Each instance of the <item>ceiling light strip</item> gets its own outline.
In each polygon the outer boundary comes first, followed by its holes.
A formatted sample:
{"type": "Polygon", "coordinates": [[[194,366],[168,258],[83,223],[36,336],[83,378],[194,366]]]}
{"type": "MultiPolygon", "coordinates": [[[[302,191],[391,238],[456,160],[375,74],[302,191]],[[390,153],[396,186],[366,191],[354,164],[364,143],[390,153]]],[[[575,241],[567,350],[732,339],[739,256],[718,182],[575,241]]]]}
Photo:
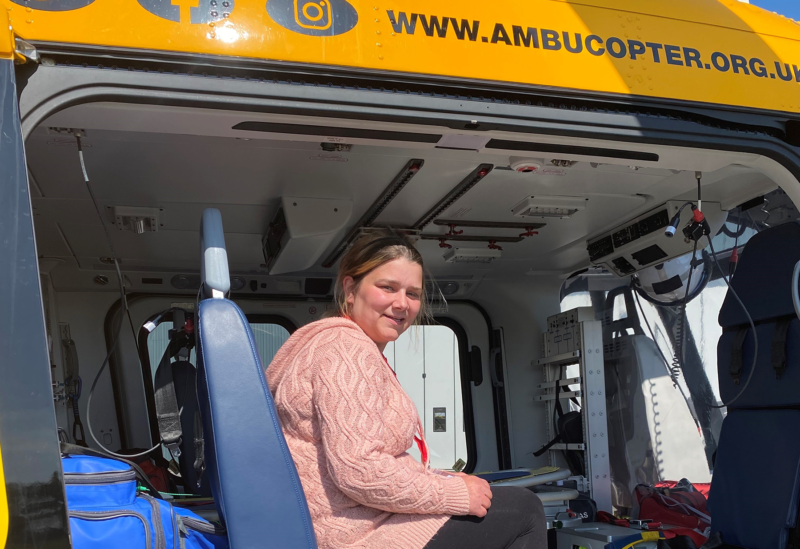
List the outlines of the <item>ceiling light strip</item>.
{"type": "Polygon", "coordinates": [[[359,232],[361,228],[370,226],[378,217],[382,212],[418,172],[424,164],[424,159],[412,159],[403,168],[353,227],[330,255],[323,262],[322,267],[329,268],[336,262],[359,232]]]}
{"type": "Polygon", "coordinates": [[[437,234],[421,234],[420,237],[423,240],[443,240],[457,242],[497,242],[516,243],[522,241],[524,237],[496,236],[462,235],[445,236],[437,234]]]}
{"type": "Polygon", "coordinates": [[[456,227],[475,228],[519,229],[538,229],[544,227],[545,223],[504,222],[486,221],[470,221],[457,219],[453,220],[435,219],[433,223],[440,226],[448,226],[452,225],[456,227]]]}
{"type": "Polygon", "coordinates": [[[443,212],[451,206],[487,175],[491,172],[494,167],[492,164],[481,164],[454,188],[410,228],[420,230],[430,223],[443,212]]]}

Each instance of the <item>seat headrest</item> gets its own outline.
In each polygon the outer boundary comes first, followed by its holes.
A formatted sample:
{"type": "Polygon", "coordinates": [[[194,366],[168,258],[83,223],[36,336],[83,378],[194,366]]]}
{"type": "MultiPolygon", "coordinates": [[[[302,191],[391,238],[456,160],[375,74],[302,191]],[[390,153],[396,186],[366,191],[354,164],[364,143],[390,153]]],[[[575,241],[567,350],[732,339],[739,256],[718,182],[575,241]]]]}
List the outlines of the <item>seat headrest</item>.
{"type": "MultiPolygon", "coordinates": [[[[731,284],[750,313],[754,322],[773,319],[795,313],[792,298],[792,278],[794,267],[800,259],[800,223],[790,222],[765,230],[752,237],[743,250],[740,260],[731,284]]],[[[748,323],[747,318],[741,306],[729,290],[726,296],[719,314],[719,325],[724,328],[748,323]]]]}
{"type": "Polygon", "coordinates": [[[215,297],[222,298],[230,291],[230,280],[221,213],[218,209],[209,208],[203,211],[200,232],[201,274],[201,285],[202,299],[215,297]]]}

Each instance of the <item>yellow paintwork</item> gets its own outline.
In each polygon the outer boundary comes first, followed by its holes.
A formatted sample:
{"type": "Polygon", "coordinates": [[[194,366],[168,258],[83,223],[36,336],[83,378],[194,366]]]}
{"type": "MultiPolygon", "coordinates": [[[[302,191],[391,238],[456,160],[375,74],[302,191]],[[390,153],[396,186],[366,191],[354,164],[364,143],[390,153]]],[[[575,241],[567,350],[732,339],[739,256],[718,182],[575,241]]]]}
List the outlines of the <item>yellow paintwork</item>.
{"type": "Polygon", "coordinates": [[[0,548],[5,547],[8,529],[8,513],[6,493],[5,483],[2,460],[2,456],[0,453],[0,548]]]}
{"type": "Polygon", "coordinates": [[[15,45],[12,29],[11,29],[7,13],[0,13],[0,59],[14,59],[15,45]]]}
{"type": "MultiPolygon", "coordinates": [[[[41,11],[2,0],[16,35],[30,41],[57,42],[242,57],[507,82],[599,92],[672,99],[800,113],[800,24],[736,0],[512,0],[502,2],[482,0],[348,0],[358,14],[358,22],[352,30],[335,36],[309,36],[283,28],[267,13],[265,0],[235,0],[230,17],[216,23],[189,23],[190,9],[209,0],[149,0],[181,5],[181,22],[173,22],[151,14],[135,0],[96,0],[88,6],[70,11],[41,11]],[[692,48],[701,54],[701,68],[666,64],[665,50],[660,50],[661,63],[656,63],[651,49],[633,59],[590,54],[585,47],[581,53],[511,45],[491,40],[496,23],[501,23],[513,43],[512,25],[559,31],[583,36],[596,35],[605,41],[614,36],[627,45],[635,41],[677,46],[678,59],[688,55],[683,48],[692,48]],[[419,21],[414,35],[395,31],[387,15],[388,11],[481,21],[477,40],[457,39],[451,27],[444,38],[426,36],[419,21]],[[763,77],[716,70],[710,62],[714,52],[762,61],[766,71],[763,77]],[[781,80],[775,64],[780,63],[781,73],[792,81],[781,80]]],[[[321,17],[319,29],[330,28],[326,13],[311,11],[312,15],[321,17]]],[[[303,5],[313,0],[294,0],[294,13],[303,5]]],[[[30,0],[32,4],[56,0],[30,0]]],[[[758,62],[749,69],[761,71],[758,62]]]]}

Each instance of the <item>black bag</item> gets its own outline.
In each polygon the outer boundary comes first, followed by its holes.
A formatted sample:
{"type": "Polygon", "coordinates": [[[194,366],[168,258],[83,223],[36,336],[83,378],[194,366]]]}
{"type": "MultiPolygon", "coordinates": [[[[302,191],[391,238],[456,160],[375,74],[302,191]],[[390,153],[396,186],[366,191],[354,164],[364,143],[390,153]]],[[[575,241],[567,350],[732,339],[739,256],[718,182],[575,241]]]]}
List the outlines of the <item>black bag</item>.
{"type": "MultiPolygon", "coordinates": [[[[563,414],[560,403],[555,406],[559,416],[557,422],[558,433],[554,438],[538,451],[534,453],[534,457],[539,457],[551,448],[555,444],[561,442],[568,444],[573,443],[583,443],[583,428],[581,412],[577,411],[573,411],[563,414]]],[[[585,476],[585,461],[582,452],[574,450],[564,450],[563,454],[573,475],[585,476]]]]}

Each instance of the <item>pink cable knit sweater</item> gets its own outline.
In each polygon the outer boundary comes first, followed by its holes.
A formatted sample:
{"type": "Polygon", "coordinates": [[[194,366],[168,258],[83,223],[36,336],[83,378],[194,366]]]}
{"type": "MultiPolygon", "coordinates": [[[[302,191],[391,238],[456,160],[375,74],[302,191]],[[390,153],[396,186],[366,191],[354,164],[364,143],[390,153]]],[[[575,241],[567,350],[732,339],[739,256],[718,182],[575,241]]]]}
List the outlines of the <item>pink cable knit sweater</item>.
{"type": "Polygon", "coordinates": [[[465,482],[459,477],[447,477],[434,472],[407,454],[419,424],[419,418],[414,404],[401,387],[374,342],[352,321],[341,318],[329,318],[312,323],[296,331],[281,348],[266,371],[287,442],[304,488],[320,549],[422,549],[452,515],[467,515],[469,507],[469,497],[465,482]]]}

